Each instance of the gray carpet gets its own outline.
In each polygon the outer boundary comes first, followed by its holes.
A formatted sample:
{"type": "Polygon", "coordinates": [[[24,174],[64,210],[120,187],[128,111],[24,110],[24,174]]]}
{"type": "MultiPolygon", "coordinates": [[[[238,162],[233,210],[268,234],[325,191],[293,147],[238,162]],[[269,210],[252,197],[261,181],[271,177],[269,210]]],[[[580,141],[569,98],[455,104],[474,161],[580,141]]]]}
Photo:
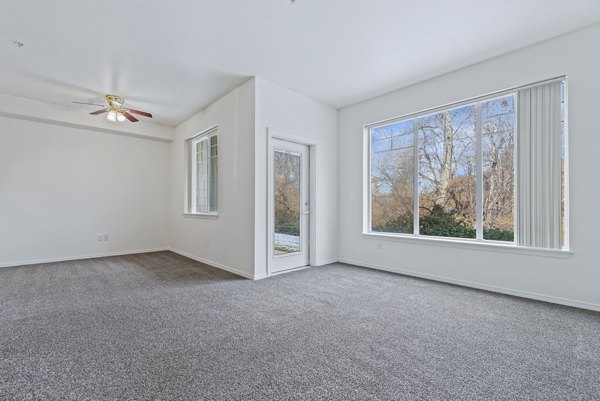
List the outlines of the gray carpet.
{"type": "Polygon", "coordinates": [[[454,400],[600,400],[600,314],[339,264],[304,270],[256,282],[246,280],[168,252],[155,253],[0,269],[0,400],[10,400],[454,400]]]}

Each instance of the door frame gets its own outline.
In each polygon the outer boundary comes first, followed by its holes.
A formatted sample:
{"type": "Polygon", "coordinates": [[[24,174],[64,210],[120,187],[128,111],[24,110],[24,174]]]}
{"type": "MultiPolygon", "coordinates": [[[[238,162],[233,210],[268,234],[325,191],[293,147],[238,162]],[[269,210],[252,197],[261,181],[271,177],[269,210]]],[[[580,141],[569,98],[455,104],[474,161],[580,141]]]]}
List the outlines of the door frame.
{"type": "Polygon", "coordinates": [[[267,277],[309,267],[315,265],[316,233],[316,216],[317,212],[316,201],[316,163],[317,141],[302,136],[271,128],[267,128],[267,228],[266,232],[267,240],[267,277]],[[272,180],[273,174],[273,139],[285,141],[307,146],[309,150],[309,206],[311,212],[309,216],[309,236],[308,247],[309,265],[276,272],[272,272],[273,256],[273,236],[271,232],[271,228],[274,222],[274,192],[272,180]]]}

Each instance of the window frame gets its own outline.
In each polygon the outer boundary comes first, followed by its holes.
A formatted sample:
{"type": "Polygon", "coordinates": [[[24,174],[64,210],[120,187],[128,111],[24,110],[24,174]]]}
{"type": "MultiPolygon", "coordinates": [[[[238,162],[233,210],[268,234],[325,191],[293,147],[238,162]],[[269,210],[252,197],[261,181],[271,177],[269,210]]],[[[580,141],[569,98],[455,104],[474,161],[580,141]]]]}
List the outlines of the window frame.
{"type": "MultiPolygon", "coordinates": [[[[563,75],[529,84],[514,87],[466,99],[376,122],[363,126],[363,219],[362,236],[371,239],[397,240],[438,245],[466,247],[487,250],[509,250],[509,253],[528,253],[537,255],[548,256],[568,257],[572,254],[570,250],[569,199],[569,151],[568,118],[568,85],[567,76],[563,75]],[[481,107],[484,102],[512,95],[516,123],[517,115],[517,92],[526,88],[549,83],[554,81],[562,81],[564,86],[564,126],[563,130],[564,144],[564,235],[562,249],[553,249],[531,248],[519,246],[517,242],[517,221],[516,217],[518,205],[514,202],[514,231],[515,235],[513,241],[504,241],[483,239],[483,206],[482,197],[483,175],[479,173],[482,163],[482,139],[483,133],[481,121],[482,116],[481,107]],[[415,134],[413,166],[417,166],[414,172],[413,190],[414,222],[413,233],[400,233],[372,231],[372,198],[371,131],[377,128],[408,120],[418,121],[419,118],[454,109],[463,107],[473,105],[477,110],[476,117],[476,164],[477,168],[476,183],[476,238],[461,238],[423,235],[419,233],[419,204],[418,135],[415,134]]],[[[513,135],[514,139],[513,164],[515,173],[513,194],[516,200],[518,187],[517,166],[517,142],[518,130],[515,122],[513,135]]],[[[418,131],[418,124],[414,123],[414,129],[418,131]]]]}
{"type": "Polygon", "coordinates": [[[213,126],[186,140],[186,169],[187,173],[186,188],[186,202],[184,210],[184,216],[197,217],[218,217],[219,213],[219,196],[218,192],[219,188],[219,143],[218,126],[213,126]],[[196,148],[197,144],[204,141],[208,142],[207,150],[208,154],[208,170],[207,175],[209,178],[207,181],[208,188],[207,189],[208,202],[210,203],[211,191],[213,190],[210,179],[213,169],[213,159],[210,155],[210,142],[213,137],[217,138],[216,148],[217,146],[216,166],[217,170],[216,177],[216,191],[215,195],[216,203],[214,211],[198,212],[196,203],[197,195],[197,188],[196,169],[197,159],[196,148]]]}

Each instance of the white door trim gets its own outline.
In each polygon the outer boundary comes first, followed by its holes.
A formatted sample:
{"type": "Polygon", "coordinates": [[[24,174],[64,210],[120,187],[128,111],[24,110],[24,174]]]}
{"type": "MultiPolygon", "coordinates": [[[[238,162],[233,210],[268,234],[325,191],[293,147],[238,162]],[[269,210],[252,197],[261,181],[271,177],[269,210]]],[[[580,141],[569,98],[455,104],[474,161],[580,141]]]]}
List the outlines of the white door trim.
{"type": "MultiPolygon", "coordinates": [[[[274,195],[270,177],[272,177],[273,171],[273,140],[276,139],[309,146],[309,190],[310,208],[311,212],[309,218],[309,266],[316,265],[315,254],[316,256],[316,218],[318,211],[318,206],[316,202],[316,163],[317,141],[280,130],[271,128],[267,128],[267,205],[267,228],[266,232],[267,240],[267,276],[287,272],[273,272],[272,267],[273,259],[271,250],[273,249],[273,238],[270,234],[270,227],[272,227],[274,210],[273,199],[274,195]]],[[[289,269],[292,271],[297,269],[289,269]]]]}

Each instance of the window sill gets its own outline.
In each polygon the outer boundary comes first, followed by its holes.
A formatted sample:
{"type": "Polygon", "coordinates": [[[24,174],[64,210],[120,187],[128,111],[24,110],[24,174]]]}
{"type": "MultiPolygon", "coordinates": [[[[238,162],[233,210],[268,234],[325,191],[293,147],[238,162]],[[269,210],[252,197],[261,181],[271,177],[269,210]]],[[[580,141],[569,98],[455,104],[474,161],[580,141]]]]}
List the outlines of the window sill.
{"type": "Polygon", "coordinates": [[[373,240],[385,240],[424,245],[428,245],[449,247],[494,252],[507,253],[566,259],[572,256],[573,252],[569,250],[557,250],[551,249],[522,247],[511,244],[505,244],[498,241],[490,241],[483,242],[478,240],[458,239],[441,238],[396,234],[374,233],[369,233],[363,232],[362,237],[373,240]]]}
{"type": "Polygon", "coordinates": [[[219,217],[218,213],[190,213],[184,212],[182,217],[189,218],[202,218],[215,219],[219,217]]]}

